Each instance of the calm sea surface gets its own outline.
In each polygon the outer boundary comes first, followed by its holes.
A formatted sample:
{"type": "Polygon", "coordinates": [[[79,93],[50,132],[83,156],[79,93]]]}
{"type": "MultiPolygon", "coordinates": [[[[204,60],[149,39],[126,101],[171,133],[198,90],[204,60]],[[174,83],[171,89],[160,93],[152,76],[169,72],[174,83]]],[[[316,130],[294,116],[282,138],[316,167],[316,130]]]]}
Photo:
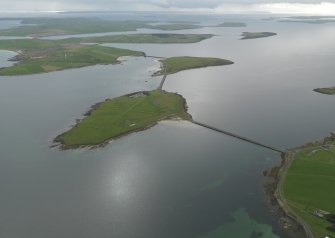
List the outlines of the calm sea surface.
{"type": "MultiPolygon", "coordinates": [[[[25,76],[0,76],[0,238],[92,238],[159,238],[242,238],[255,237],[256,233],[265,238],[291,238],[279,226],[267,202],[264,186],[267,180],[262,174],[264,170],[280,163],[280,156],[276,153],[197,126],[187,122],[163,122],[149,130],[133,134],[112,142],[104,148],[89,150],[85,149],[65,151],[50,148],[53,138],[67,129],[94,104],[110,97],[116,97],[131,92],[154,89],[159,85],[160,77],[151,77],[152,71],[160,66],[154,59],[129,58],[120,65],[98,66],[25,76]]],[[[334,86],[335,38],[334,24],[316,25],[293,24],[259,20],[263,17],[240,16],[241,19],[199,16],[199,21],[205,25],[230,20],[247,22],[248,26],[244,28],[220,28],[208,27],[196,30],[177,31],[181,33],[212,33],[218,36],[196,44],[155,45],[151,44],[111,44],[107,45],[144,51],[149,55],[166,56],[187,55],[221,57],[235,61],[234,65],[185,71],[168,77],[163,90],[180,93],[186,98],[190,112],[196,120],[284,149],[324,137],[335,128],[334,97],[318,94],[311,91],[317,87],[334,86]],[[278,36],[254,40],[240,41],[239,34],[243,31],[275,31],[278,36]]],[[[4,67],[13,64],[6,59],[13,57],[16,53],[0,50],[0,65],[4,67]]],[[[191,20],[198,19],[194,16],[185,18],[191,20]]]]}

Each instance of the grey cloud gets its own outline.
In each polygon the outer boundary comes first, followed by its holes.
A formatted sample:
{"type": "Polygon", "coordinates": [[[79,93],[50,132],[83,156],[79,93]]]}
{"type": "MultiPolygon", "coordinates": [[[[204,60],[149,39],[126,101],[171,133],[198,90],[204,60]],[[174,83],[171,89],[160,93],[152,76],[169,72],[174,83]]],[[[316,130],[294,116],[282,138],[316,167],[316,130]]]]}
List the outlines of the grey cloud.
{"type": "Polygon", "coordinates": [[[20,0],[2,1],[0,0],[0,10],[8,9],[12,10],[11,8],[17,9],[19,8],[29,10],[41,10],[45,9],[48,10],[52,7],[52,10],[80,10],[84,9],[101,10],[133,10],[140,9],[144,10],[146,9],[150,10],[154,9],[183,8],[193,9],[198,8],[202,8],[213,9],[224,4],[253,4],[276,3],[315,3],[328,2],[335,3],[335,0],[20,0]]]}
{"type": "MultiPolygon", "coordinates": [[[[312,3],[331,2],[335,2],[335,0],[279,0],[123,0],[109,1],[101,0],[105,2],[115,2],[128,4],[143,3],[167,7],[193,8],[214,8],[223,4],[251,4],[274,3],[312,3]]],[[[86,0],[89,2],[90,0],[86,0]]]]}

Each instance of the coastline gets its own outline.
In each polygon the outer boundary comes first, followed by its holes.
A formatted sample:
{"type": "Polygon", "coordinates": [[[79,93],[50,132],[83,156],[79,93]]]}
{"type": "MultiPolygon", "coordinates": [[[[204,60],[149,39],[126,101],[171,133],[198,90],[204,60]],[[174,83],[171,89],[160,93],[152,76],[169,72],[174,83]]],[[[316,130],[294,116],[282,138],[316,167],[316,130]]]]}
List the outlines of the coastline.
{"type": "Polygon", "coordinates": [[[302,146],[297,148],[287,150],[286,152],[282,154],[281,158],[282,158],[281,164],[275,176],[274,175],[275,183],[274,181],[275,188],[272,194],[271,195],[276,202],[280,209],[289,219],[291,219],[300,226],[303,230],[307,238],[316,238],[307,223],[301,218],[289,207],[283,194],[283,186],[287,172],[291,165],[292,164],[293,158],[299,148],[303,148],[305,145],[302,146]]]}

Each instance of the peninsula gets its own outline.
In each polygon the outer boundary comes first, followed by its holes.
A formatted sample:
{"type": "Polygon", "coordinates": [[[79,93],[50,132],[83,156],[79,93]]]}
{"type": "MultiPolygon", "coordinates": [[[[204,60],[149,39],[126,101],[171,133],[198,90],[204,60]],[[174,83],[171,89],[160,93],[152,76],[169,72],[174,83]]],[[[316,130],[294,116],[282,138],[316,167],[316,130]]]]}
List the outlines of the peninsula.
{"type": "Polygon", "coordinates": [[[61,148],[66,149],[77,148],[83,146],[91,146],[102,145],[112,139],[114,139],[132,132],[143,130],[153,126],[158,122],[162,120],[176,118],[184,120],[190,120],[191,116],[187,113],[186,100],[181,96],[174,93],[170,93],[160,90],[146,92],[138,92],[112,99],[109,99],[92,107],[84,119],[79,121],[78,124],[68,131],[58,137],[53,141],[61,143],[61,148]]]}
{"type": "Polygon", "coordinates": [[[241,36],[243,37],[239,40],[244,40],[260,38],[268,37],[277,35],[276,33],[270,32],[243,32],[241,36]]]}
{"type": "Polygon", "coordinates": [[[76,68],[100,64],[115,64],[119,63],[118,58],[122,56],[146,56],[143,52],[134,51],[130,50],[94,45],[66,44],[60,44],[56,41],[50,41],[31,39],[26,39],[22,40],[6,40],[0,41],[0,49],[10,50],[18,53],[19,54],[10,60],[17,61],[17,63],[9,67],[0,68],[0,75],[20,75],[42,73],[72,68],[76,68]]]}

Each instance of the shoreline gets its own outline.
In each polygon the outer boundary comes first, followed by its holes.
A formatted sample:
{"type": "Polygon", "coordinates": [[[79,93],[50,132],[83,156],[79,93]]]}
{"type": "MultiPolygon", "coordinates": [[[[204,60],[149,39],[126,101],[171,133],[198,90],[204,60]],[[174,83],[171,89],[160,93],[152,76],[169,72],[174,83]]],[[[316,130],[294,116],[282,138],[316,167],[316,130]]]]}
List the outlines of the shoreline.
{"type": "Polygon", "coordinates": [[[284,177],[281,172],[283,171],[284,166],[287,166],[287,162],[286,158],[288,151],[281,154],[281,161],[279,165],[275,166],[263,171],[263,175],[269,180],[264,183],[264,188],[265,198],[268,204],[268,209],[272,215],[277,224],[280,228],[282,230],[286,233],[291,237],[302,238],[306,238],[306,233],[303,226],[293,217],[289,214],[283,205],[282,198],[277,195],[278,188],[280,183],[280,180],[284,180],[284,177]]]}
{"type": "Polygon", "coordinates": [[[294,221],[304,232],[307,238],[315,238],[314,234],[313,233],[307,223],[294,212],[292,210],[287,203],[282,191],[284,182],[286,177],[286,175],[292,163],[294,155],[296,154],[297,150],[302,148],[306,146],[307,145],[303,145],[303,146],[292,149],[287,150],[286,152],[281,155],[281,164],[278,168],[277,166],[278,171],[276,171],[276,173],[274,177],[275,180],[273,184],[274,184],[274,191],[269,195],[275,200],[278,207],[284,213],[286,217],[294,221]]]}

